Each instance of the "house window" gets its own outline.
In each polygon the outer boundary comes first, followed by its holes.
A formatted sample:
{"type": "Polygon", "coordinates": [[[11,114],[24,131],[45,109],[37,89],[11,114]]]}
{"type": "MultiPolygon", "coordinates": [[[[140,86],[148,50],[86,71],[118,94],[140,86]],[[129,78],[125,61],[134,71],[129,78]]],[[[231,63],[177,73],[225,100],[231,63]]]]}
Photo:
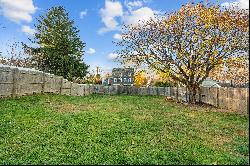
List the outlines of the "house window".
{"type": "Polygon", "coordinates": [[[132,82],[130,77],[129,79],[128,77],[128,82],[132,82]]]}
{"type": "Polygon", "coordinates": [[[108,78],[107,81],[108,85],[112,85],[112,79],[108,78]]]}
{"type": "Polygon", "coordinates": [[[124,82],[127,82],[127,78],[123,78],[124,82]]]}
{"type": "Polygon", "coordinates": [[[117,78],[114,78],[114,83],[118,82],[117,81],[117,78]]]}

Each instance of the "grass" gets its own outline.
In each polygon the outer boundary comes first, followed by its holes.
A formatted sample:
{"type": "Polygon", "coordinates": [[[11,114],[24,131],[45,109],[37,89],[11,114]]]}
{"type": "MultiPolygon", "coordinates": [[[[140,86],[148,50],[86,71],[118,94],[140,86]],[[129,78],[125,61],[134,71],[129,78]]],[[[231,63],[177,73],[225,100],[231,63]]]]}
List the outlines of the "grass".
{"type": "Polygon", "coordinates": [[[249,164],[249,139],[248,135],[249,121],[248,116],[225,112],[213,112],[206,108],[198,107],[190,107],[165,101],[163,97],[143,96],[110,96],[92,95],[84,97],[73,97],[47,94],[47,95],[24,96],[18,99],[0,99],[0,164],[117,164],[226,164],[249,164]]]}

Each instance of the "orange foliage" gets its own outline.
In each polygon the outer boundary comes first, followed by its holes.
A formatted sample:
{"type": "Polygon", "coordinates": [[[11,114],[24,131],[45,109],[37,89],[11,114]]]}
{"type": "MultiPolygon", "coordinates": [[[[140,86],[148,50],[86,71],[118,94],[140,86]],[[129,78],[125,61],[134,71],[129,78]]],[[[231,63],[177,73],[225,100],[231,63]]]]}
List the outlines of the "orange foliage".
{"type": "Polygon", "coordinates": [[[214,79],[217,80],[224,82],[225,81],[233,81],[231,82],[235,85],[238,85],[243,84],[249,82],[249,61],[248,56],[243,56],[239,57],[231,58],[226,61],[225,60],[225,64],[221,65],[214,69],[212,71],[209,76],[214,79]]]}
{"type": "Polygon", "coordinates": [[[136,72],[134,76],[134,85],[137,86],[142,86],[147,84],[147,79],[145,71],[141,70],[137,72],[136,72]]]}

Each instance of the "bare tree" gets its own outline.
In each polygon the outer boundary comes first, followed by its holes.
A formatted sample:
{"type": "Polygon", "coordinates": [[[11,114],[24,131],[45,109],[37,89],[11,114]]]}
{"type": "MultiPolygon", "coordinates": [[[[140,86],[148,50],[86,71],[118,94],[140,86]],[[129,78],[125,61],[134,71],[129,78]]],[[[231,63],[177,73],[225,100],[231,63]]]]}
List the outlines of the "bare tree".
{"type": "Polygon", "coordinates": [[[29,56],[25,54],[25,49],[24,51],[23,44],[20,42],[13,42],[15,43],[8,44],[7,47],[6,51],[6,55],[0,55],[0,64],[2,64],[12,66],[22,67],[26,67],[30,68],[35,66],[34,65],[32,61],[29,56]]]}

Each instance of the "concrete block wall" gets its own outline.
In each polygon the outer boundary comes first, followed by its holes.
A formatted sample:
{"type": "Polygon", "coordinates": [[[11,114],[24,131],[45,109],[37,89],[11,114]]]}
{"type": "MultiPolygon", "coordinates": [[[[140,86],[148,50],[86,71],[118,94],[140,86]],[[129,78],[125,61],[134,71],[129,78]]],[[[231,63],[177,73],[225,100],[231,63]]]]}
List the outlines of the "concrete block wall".
{"type": "Polygon", "coordinates": [[[0,97],[7,97],[12,96],[13,92],[13,74],[14,70],[10,69],[12,68],[6,67],[0,67],[0,97]]]}
{"type": "MultiPolygon", "coordinates": [[[[46,73],[39,71],[29,70],[12,67],[0,67],[0,97],[12,97],[32,94],[37,93],[53,93],[66,95],[79,96],[83,96],[95,93],[96,94],[104,94],[115,95],[119,94],[134,95],[146,95],[165,96],[178,97],[178,100],[187,100],[187,91],[185,87],[146,87],[124,86],[120,86],[116,85],[112,86],[95,85],[85,84],[79,84],[73,83],[67,80],[60,76],[56,76],[52,74],[46,73]]],[[[209,88],[201,87],[201,101],[205,103],[213,105],[220,108],[235,110],[242,113],[249,113],[249,88],[209,88]]]]}
{"type": "Polygon", "coordinates": [[[66,79],[62,79],[61,94],[66,95],[70,95],[71,93],[71,85],[72,83],[66,79]]]}
{"type": "Polygon", "coordinates": [[[82,95],[78,92],[81,92],[79,91],[80,87],[79,89],[80,86],[76,83],[72,83],[71,86],[71,95],[74,96],[78,96],[82,95]]]}
{"type": "Polygon", "coordinates": [[[61,90],[63,77],[59,76],[54,76],[56,75],[44,73],[44,92],[49,93],[54,93],[59,94],[61,90]]]}
{"type": "Polygon", "coordinates": [[[15,69],[13,70],[15,74],[13,75],[14,79],[16,79],[14,83],[13,84],[15,92],[14,96],[19,96],[31,94],[36,93],[41,93],[43,90],[42,83],[43,85],[43,73],[41,72],[30,71],[26,71],[18,70],[15,69]]]}

